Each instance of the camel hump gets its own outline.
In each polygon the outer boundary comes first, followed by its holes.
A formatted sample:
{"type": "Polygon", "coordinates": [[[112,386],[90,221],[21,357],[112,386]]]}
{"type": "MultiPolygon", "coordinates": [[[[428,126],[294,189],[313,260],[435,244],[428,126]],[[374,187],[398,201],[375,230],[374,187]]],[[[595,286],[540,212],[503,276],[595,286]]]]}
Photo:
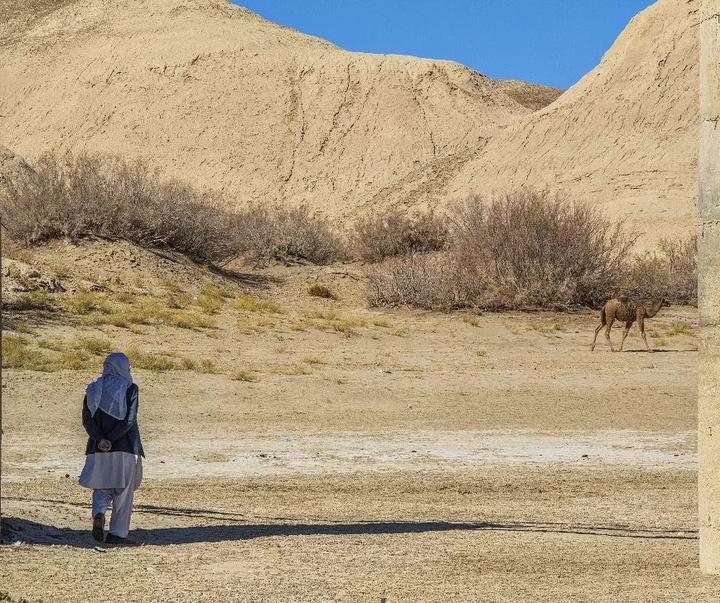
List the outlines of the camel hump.
{"type": "Polygon", "coordinates": [[[627,304],[629,301],[629,297],[626,295],[622,295],[618,297],[618,301],[622,304],[627,304]]]}

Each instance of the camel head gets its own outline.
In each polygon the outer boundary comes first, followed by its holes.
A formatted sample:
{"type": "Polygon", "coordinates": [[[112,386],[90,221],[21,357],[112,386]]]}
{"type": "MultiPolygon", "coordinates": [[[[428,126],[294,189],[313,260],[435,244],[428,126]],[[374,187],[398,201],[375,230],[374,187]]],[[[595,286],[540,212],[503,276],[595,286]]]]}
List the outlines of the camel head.
{"type": "Polygon", "coordinates": [[[669,306],[670,305],[666,298],[662,297],[658,299],[653,301],[648,305],[647,310],[647,317],[651,318],[655,316],[660,309],[665,306],[669,306]]]}

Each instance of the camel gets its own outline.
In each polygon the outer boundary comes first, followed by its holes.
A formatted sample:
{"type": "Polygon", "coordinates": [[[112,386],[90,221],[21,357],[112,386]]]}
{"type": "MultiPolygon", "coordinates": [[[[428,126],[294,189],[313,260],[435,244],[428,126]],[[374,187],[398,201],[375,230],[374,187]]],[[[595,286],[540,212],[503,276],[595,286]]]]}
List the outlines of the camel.
{"type": "Polygon", "coordinates": [[[596,328],[591,350],[593,352],[598,334],[602,328],[606,327],[605,336],[612,351],[616,351],[612,344],[610,337],[610,331],[615,320],[625,321],[625,326],[620,346],[618,351],[622,351],[623,344],[631,326],[636,321],[648,352],[653,352],[648,344],[645,332],[644,323],[645,319],[654,317],[663,305],[666,305],[666,300],[662,298],[645,304],[624,296],[607,300],[600,312],[601,324],[596,328]]]}

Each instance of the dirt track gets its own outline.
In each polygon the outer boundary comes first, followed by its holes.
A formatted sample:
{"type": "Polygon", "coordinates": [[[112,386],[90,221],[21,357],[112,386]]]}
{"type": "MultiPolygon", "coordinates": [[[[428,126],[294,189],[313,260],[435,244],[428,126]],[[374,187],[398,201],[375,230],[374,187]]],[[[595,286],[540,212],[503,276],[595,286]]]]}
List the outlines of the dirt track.
{"type": "MultiPolygon", "coordinates": [[[[622,354],[611,354],[602,341],[595,353],[588,352],[596,314],[441,315],[410,312],[376,313],[351,303],[312,299],[299,302],[305,311],[328,306],[359,324],[352,334],[290,327],[295,309],[263,329],[237,330],[235,315],[224,315],[214,335],[151,326],[138,332],[102,327],[118,346],[170,347],[196,357],[211,356],[226,374],[135,372],[141,391],[141,427],[148,456],[145,482],[137,494],[133,537],[145,544],[139,548],[96,550],[89,534],[88,493],[76,485],[84,443],[78,412],[84,386],[93,374],[73,371],[47,374],[17,371],[5,372],[3,509],[13,545],[0,547],[0,592],[30,601],[382,601],[718,601],[720,580],[701,576],[697,568],[696,495],[696,339],[688,329],[672,335],[672,326],[696,320],[692,309],[667,308],[648,325],[657,353],[647,354],[633,331],[622,354]],[[228,375],[236,367],[252,369],[254,382],[231,380],[228,375]],[[27,421],[27,410],[40,411],[38,420],[27,421]]],[[[290,281],[274,294],[290,305],[304,285],[290,281]]],[[[46,336],[63,337],[63,327],[47,327],[46,336]]]]}

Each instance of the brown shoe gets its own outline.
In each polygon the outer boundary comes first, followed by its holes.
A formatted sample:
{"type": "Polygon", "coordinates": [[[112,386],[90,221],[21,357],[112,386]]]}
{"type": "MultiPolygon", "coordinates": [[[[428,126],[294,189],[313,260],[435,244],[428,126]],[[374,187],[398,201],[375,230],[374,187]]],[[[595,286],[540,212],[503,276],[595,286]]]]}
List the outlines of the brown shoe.
{"type": "Polygon", "coordinates": [[[103,541],[104,537],[105,515],[98,512],[93,518],[92,536],[96,541],[101,542],[103,541]]]}

